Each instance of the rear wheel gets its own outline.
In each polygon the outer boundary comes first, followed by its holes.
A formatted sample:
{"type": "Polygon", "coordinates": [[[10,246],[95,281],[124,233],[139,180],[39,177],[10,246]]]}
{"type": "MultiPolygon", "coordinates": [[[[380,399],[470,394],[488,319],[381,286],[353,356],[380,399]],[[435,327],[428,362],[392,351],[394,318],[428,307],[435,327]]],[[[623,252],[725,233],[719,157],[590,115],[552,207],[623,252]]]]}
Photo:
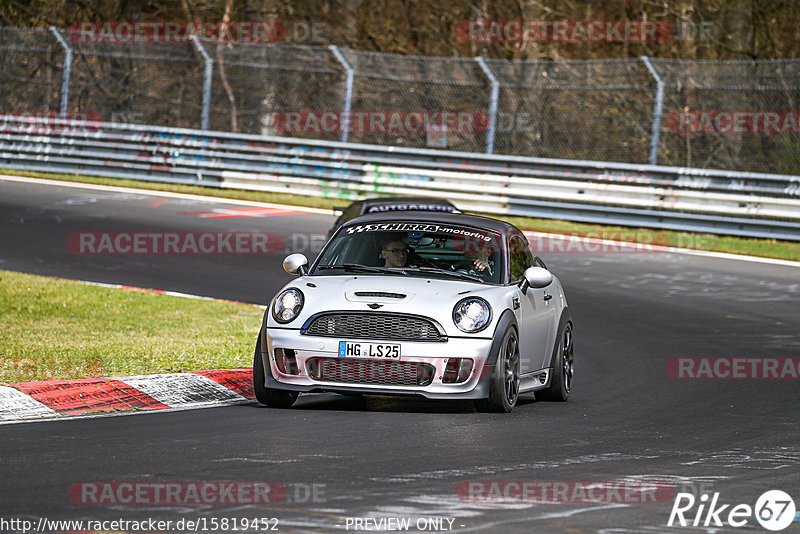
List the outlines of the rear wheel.
{"type": "Polygon", "coordinates": [[[477,400],[475,404],[477,410],[485,412],[511,412],[516,404],[519,396],[520,370],[520,359],[517,333],[513,327],[509,327],[504,335],[491,380],[490,390],[488,398],[477,400]]]}
{"type": "Polygon", "coordinates": [[[556,401],[566,401],[570,396],[574,370],[573,340],[571,323],[567,323],[560,334],[558,347],[554,359],[551,380],[549,387],[535,393],[536,398],[541,400],[556,401]]]}
{"type": "Polygon", "coordinates": [[[259,402],[270,407],[281,408],[287,408],[292,406],[297,398],[298,392],[285,391],[266,387],[265,382],[265,376],[263,362],[261,355],[261,337],[259,337],[255,351],[253,367],[253,387],[256,398],[259,402]]]}

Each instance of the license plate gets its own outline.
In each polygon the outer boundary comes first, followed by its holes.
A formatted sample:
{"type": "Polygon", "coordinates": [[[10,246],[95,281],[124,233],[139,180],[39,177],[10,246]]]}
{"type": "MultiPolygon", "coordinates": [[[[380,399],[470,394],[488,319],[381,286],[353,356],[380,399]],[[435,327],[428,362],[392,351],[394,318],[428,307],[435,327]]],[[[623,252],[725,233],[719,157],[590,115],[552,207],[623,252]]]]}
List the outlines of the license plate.
{"type": "Polygon", "coordinates": [[[377,358],[398,360],[401,356],[400,344],[372,343],[339,341],[338,357],[354,357],[377,358]]]}

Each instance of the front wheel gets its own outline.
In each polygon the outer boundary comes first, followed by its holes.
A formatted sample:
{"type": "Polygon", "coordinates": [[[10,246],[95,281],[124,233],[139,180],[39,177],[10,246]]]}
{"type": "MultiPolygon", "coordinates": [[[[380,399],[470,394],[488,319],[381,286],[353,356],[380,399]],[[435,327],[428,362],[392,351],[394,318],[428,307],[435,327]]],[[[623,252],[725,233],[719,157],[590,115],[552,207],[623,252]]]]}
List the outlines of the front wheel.
{"type": "Polygon", "coordinates": [[[255,351],[253,367],[253,387],[256,398],[259,402],[270,407],[281,408],[288,408],[292,406],[297,399],[298,393],[294,392],[275,389],[266,387],[265,382],[265,376],[263,362],[261,355],[261,337],[259,337],[255,351]]]}
{"type": "Polygon", "coordinates": [[[516,331],[513,327],[509,327],[505,333],[501,343],[501,347],[491,379],[489,398],[477,400],[475,404],[477,410],[484,412],[503,412],[508,413],[512,411],[518,401],[520,378],[520,360],[518,339],[516,331]]]}
{"type": "Polygon", "coordinates": [[[550,385],[546,388],[535,393],[536,398],[541,400],[556,401],[567,401],[570,395],[574,371],[573,340],[571,323],[567,323],[560,334],[558,347],[553,362],[553,368],[550,385]]]}

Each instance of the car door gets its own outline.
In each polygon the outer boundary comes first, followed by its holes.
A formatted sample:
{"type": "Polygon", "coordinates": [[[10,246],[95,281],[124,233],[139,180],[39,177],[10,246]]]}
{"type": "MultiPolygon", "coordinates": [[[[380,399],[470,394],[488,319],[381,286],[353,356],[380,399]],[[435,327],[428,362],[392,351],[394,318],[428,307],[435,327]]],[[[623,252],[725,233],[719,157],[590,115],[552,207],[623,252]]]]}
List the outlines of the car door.
{"type": "MultiPolygon", "coordinates": [[[[517,296],[520,306],[517,313],[519,327],[521,364],[521,373],[526,374],[546,367],[549,363],[552,347],[552,330],[554,321],[556,304],[552,291],[548,293],[548,288],[537,289],[529,287],[525,293],[517,288],[517,296]]],[[[522,280],[524,271],[535,264],[527,242],[523,236],[514,234],[509,239],[509,268],[511,283],[518,284],[522,280]]]]}

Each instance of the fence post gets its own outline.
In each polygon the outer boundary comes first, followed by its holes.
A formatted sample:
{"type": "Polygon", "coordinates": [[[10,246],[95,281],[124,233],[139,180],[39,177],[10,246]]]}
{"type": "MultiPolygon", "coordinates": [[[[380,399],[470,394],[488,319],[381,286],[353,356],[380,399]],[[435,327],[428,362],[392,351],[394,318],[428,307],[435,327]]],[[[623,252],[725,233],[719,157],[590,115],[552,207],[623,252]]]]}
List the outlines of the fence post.
{"type": "Polygon", "coordinates": [[[60,106],[60,117],[64,119],[68,118],[69,92],[71,76],[71,68],[73,53],[72,49],[59,30],[54,26],[50,26],[49,28],[56,38],[59,43],[63,48],[65,53],[64,64],[62,72],[62,80],[60,106]]]}
{"type": "Polygon", "coordinates": [[[474,58],[484,73],[491,83],[491,92],[489,110],[489,121],[487,130],[486,145],[486,154],[493,154],[495,135],[496,119],[499,95],[499,82],[488,65],[483,57],[479,56],[474,58]]]}
{"type": "Polygon", "coordinates": [[[213,60],[195,34],[188,37],[193,43],[195,47],[204,59],[204,78],[202,102],[201,123],[201,129],[208,130],[209,126],[210,105],[213,74],[213,60]]]}
{"type": "Polygon", "coordinates": [[[653,119],[651,135],[651,146],[649,158],[650,165],[658,165],[658,153],[660,142],[660,131],[662,118],[664,89],[664,81],[651,61],[649,57],[645,56],[639,57],[644,63],[646,67],[655,80],[657,85],[657,89],[656,94],[653,113],[653,119]]]}
{"type": "Polygon", "coordinates": [[[341,123],[342,131],[341,138],[341,142],[345,143],[348,141],[350,125],[350,118],[352,95],[354,76],[354,71],[352,67],[336,45],[329,45],[329,49],[345,71],[346,75],[346,88],[343,109],[343,115],[341,123]]]}

